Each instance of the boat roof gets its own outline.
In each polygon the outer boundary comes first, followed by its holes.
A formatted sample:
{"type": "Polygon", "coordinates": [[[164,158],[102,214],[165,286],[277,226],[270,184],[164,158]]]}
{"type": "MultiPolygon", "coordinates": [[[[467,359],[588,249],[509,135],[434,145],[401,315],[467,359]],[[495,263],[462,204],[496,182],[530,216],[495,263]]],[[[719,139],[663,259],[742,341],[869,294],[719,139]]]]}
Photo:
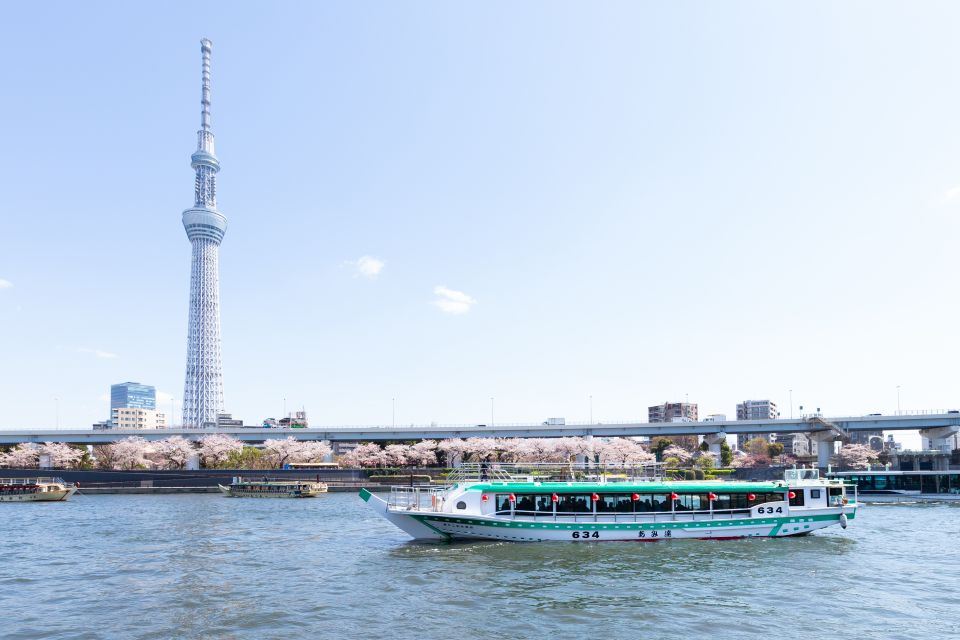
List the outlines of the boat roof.
{"type": "Polygon", "coordinates": [[[630,482],[612,483],[586,482],[482,482],[465,486],[464,490],[490,492],[553,493],[581,493],[586,491],[600,493],[655,493],[671,491],[700,492],[746,493],[760,491],[785,491],[789,487],[783,482],[740,482],[718,481],[666,481],[662,482],[646,482],[634,483],[630,482]]]}

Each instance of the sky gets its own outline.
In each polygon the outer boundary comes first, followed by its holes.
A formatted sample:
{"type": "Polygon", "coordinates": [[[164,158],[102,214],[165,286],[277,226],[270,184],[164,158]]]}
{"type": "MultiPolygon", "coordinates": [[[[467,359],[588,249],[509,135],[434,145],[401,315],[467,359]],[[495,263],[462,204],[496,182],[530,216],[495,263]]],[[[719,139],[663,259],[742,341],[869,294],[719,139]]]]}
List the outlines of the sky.
{"type": "Polygon", "coordinates": [[[304,406],[315,425],[523,422],[564,418],[599,421],[643,420],[648,404],[689,399],[705,414],[733,414],[741,400],[771,398],[788,414],[819,407],[828,416],[892,413],[901,410],[958,409],[955,255],[960,228],[960,43],[955,34],[960,5],[949,2],[602,2],[288,2],[207,2],[152,3],[56,2],[10,4],[0,25],[3,149],[0,155],[0,428],[84,427],[108,417],[108,385],[129,380],[152,384],[178,421],[184,379],[190,250],[179,215],[193,203],[193,173],[189,165],[199,123],[201,36],[213,39],[213,128],[221,164],[217,203],[230,224],[220,250],[225,409],[251,424],[304,406]]]}

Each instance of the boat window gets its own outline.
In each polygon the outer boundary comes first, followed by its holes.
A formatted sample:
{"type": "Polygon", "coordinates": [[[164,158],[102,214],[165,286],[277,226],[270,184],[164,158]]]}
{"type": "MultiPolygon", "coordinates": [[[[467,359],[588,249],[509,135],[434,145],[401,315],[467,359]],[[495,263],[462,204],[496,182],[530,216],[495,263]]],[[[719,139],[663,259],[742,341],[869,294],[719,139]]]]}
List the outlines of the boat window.
{"type": "Polygon", "coordinates": [[[560,494],[557,506],[557,512],[580,513],[592,513],[591,494],[560,494]]]}
{"type": "Polygon", "coordinates": [[[606,513],[615,512],[633,512],[633,503],[630,494],[601,494],[600,499],[597,503],[597,511],[606,513]]]}
{"type": "Polygon", "coordinates": [[[804,491],[801,489],[797,489],[793,491],[794,496],[789,499],[789,506],[804,506],[804,491]]]}
{"type": "Polygon", "coordinates": [[[511,506],[508,494],[496,494],[496,506],[497,512],[508,512],[511,510],[511,506]]]}
{"type": "Polygon", "coordinates": [[[538,494],[534,496],[535,502],[535,511],[540,514],[553,512],[553,504],[551,495],[538,494]]]}
{"type": "Polygon", "coordinates": [[[663,494],[653,494],[652,497],[653,511],[658,512],[671,512],[671,501],[669,495],[663,494]]]}
{"type": "Polygon", "coordinates": [[[458,501],[456,505],[456,508],[461,510],[466,509],[467,505],[464,501],[458,501]]]}
{"type": "Polygon", "coordinates": [[[811,489],[810,491],[810,495],[811,499],[819,499],[821,496],[821,490],[819,489],[811,489]]]}

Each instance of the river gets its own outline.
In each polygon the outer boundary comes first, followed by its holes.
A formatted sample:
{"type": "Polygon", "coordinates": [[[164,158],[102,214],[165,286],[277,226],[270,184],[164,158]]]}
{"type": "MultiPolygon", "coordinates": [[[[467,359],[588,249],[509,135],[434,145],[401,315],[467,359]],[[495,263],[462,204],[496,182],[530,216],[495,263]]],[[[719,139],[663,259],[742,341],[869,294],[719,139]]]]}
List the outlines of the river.
{"type": "Polygon", "coordinates": [[[846,531],[836,527],[803,538],[642,543],[476,543],[429,545],[410,543],[405,534],[374,514],[354,494],[329,494],[308,500],[227,499],[216,495],[76,496],[67,503],[0,504],[0,527],[6,549],[0,567],[0,638],[17,639],[318,638],[458,638],[782,638],[960,638],[960,505],[866,505],[846,531]]]}

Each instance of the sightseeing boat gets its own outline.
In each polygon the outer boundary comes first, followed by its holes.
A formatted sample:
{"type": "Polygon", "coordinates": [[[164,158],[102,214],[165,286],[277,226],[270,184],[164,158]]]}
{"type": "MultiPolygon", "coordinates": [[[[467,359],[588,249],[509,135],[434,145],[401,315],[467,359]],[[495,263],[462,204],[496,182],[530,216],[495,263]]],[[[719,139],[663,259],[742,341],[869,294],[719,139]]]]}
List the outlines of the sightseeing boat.
{"type": "Polygon", "coordinates": [[[218,485],[221,492],[230,497],[279,498],[309,498],[327,492],[328,488],[326,483],[303,480],[288,480],[265,478],[248,480],[241,477],[234,477],[230,486],[218,485]]]}
{"type": "Polygon", "coordinates": [[[839,480],[820,479],[817,469],[788,469],[782,481],[764,482],[702,481],[664,481],[657,473],[629,474],[613,479],[601,474],[570,481],[556,481],[543,474],[522,476],[487,467],[465,467],[450,486],[442,488],[424,487],[394,487],[386,500],[363,488],[359,496],[381,515],[418,541],[443,541],[469,539],[516,541],[652,541],[678,539],[717,539],[800,536],[837,524],[844,528],[855,517],[857,506],[856,489],[839,480]]]}
{"type": "Polygon", "coordinates": [[[33,478],[0,478],[0,502],[42,502],[65,501],[77,491],[77,485],[64,482],[61,478],[43,477],[33,478]]]}

